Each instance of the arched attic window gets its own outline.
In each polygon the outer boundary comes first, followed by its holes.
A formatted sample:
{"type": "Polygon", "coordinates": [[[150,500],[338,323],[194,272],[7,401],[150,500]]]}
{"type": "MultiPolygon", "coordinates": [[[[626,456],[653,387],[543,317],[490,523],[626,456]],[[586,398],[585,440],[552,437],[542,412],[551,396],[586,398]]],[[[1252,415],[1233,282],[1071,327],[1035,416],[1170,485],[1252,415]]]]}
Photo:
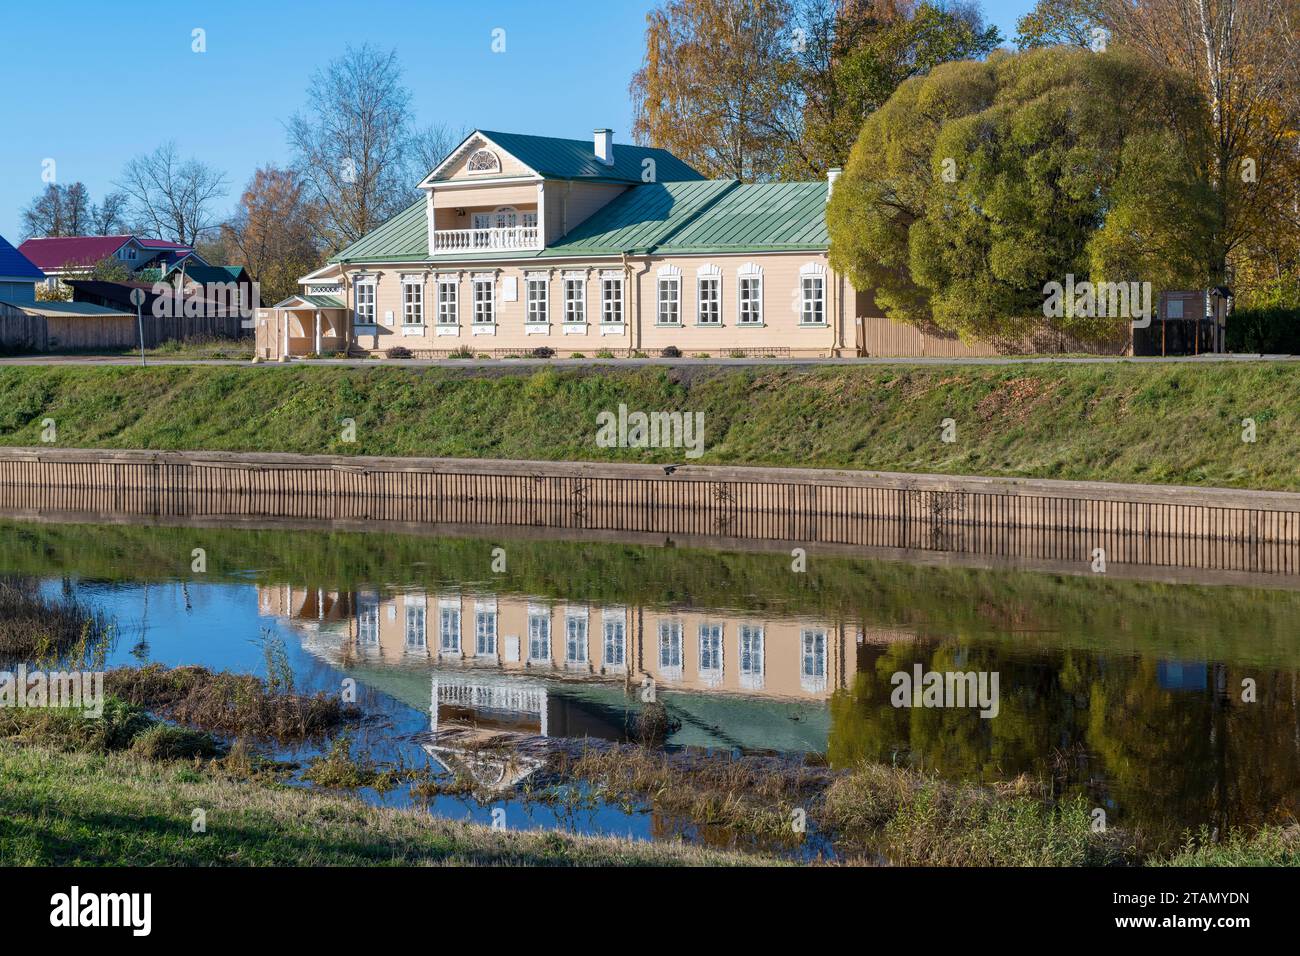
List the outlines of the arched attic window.
{"type": "Polygon", "coordinates": [[[470,156],[466,169],[468,173],[475,174],[500,172],[500,162],[495,153],[487,149],[479,149],[470,156]]]}

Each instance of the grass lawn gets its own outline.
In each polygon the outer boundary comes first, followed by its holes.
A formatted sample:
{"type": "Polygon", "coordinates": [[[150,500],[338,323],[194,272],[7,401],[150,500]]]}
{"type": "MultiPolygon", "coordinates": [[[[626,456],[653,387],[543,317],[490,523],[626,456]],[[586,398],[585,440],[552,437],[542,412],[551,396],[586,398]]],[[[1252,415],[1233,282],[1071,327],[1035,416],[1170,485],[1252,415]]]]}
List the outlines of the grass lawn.
{"type": "Polygon", "coordinates": [[[373,455],[681,462],[682,449],[641,450],[597,447],[596,415],[625,403],[630,410],[703,412],[705,443],[701,464],[757,464],[1300,490],[1300,365],[1296,363],[1116,365],[902,366],[806,368],[556,368],[472,369],[310,366],[188,367],[0,367],[0,445],[40,445],[43,419],[54,418],[61,447],[260,451],[373,455]],[[941,423],[950,417],[956,424],[955,442],[941,441],[941,423]],[[343,419],[356,421],[356,442],[343,442],[343,419]],[[1243,441],[1243,419],[1254,420],[1255,441],[1243,441]]]}
{"type": "Polygon", "coordinates": [[[436,819],[424,813],[371,807],[351,798],[293,788],[229,780],[197,770],[185,762],[152,762],[130,753],[65,753],[43,747],[0,742],[0,865],[157,865],[332,866],[336,865],[697,866],[764,864],[770,860],[674,844],[492,830],[488,827],[436,819]],[[192,833],[192,811],[199,807],[206,811],[206,833],[192,833]]]}

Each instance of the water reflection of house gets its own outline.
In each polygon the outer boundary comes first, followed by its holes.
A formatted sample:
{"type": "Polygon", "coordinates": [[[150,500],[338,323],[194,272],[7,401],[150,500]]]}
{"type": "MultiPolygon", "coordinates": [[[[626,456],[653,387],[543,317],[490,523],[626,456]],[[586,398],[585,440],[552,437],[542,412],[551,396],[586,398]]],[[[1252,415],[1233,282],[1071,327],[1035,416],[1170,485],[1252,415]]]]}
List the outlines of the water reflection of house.
{"type": "Polygon", "coordinates": [[[712,609],[599,606],[487,593],[362,592],[334,595],[294,588],[263,588],[261,610],[303,629],[304,647],[332,661],[370,670],[368,680],[387,684],[392,692],[413,700],[418,691],[405,674],[433,674],[434,728],[469,722],[511,733],[614,738],[625,734],[627,709],[638,705],[651,685],[681,720],[680,741],[705,745],[822,749],[828,725],[826,702],[855,672],[861,634],[836,623],[712,609]]]}
{"type": "Polygon", "coordinates": [[[772,618],[729,611],[590,606],[480,593],[430,595],[413,591],[383,596],[376,592],[341,594],[300,588],[270,587],[259,589],[263,614],[287,618],[306,630],[346,622],[352,650],[356,657],[394,663],[412,659],[567,679],[613,679],[675,688],[824,700],[853,673],[856,638],[846,639],[845,628],[828,622],[772,618]]]}

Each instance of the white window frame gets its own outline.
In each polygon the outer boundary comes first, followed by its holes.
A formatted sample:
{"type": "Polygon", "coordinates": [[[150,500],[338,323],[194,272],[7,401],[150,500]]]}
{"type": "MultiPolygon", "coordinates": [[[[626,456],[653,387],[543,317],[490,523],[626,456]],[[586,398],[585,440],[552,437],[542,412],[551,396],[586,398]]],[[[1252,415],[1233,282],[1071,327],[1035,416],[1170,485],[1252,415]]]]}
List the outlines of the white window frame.
{"type": "Polygon", "coordinates": [[[459,328],[459,277],[451,275],[439,275],[436,283],[437,293],[437,326],[444,328],[459,328]]]}
{"type": "Polygon", "coordinates": [[[549,607],[530,605],[528,611],[528,640],[527,663],[549,663],[552,658],[551,631],[551,613],[549,607]],[[542,647],[545,651],[544,655],[534,652],[542,647]]]}
{"type": "Polygon", "coordinates": [[[525,274],[525,322],[526,330],[533,329],[544,331],[549,327],[549,290],[550,278],[548,274],[542,273],[525,274]],[[534,298],[535,287],[540,287],[541,292],[540,297],[534,298]],[[540,306],[535,310],[534,305],[540,306]]]}
{"type": "Polygon", "coordinates": [[[827,682],[828,631],[824,628],[802,628],[800,636],[800,681],[802,689],[810,693],[819,693],[825,690],[827,682]]]}
{"type": "Polygon", "coordinates": [[[760,327],[764,326],[763,271],[761,267],[753,263],[747,263],[739,269],[737,277],[737,327],[760,327]]]}
{"type": "Polygon", "coordinates": [[[738,664],[741,686],[748,690],[762,690],[765,683],[765,633],[763,625],[741,624],[738,637],[738,664]]]}
{"type": "Polygon", "coordinates": [[[725,627],[722,623],[704,622],[698,626],[698,659],[697,668],[701,681],[710,686],[718,686],[723,682],[725,671],[725,627]]]}
{"type": "Polygon", "coordinates": [[[677,619],[661,619],[658,623],[658,659],[659,677],[668,680],[680,680],[682,675],[684,650],[684,626],[682,621],[677,619]]]}
{"type": "Polygon", "coordinates": [[[808,263],[800,269],[799,280],[799,326],[806,328],[825,328],[828,324],[826,305],[826,270],[820,263],[808,263]],[[809,315],[820,315],[819,319],[809,320],[809,315]]]}
{"type": "Polygon", "coordinates": [[[439,654],[449,653],[458,655],[462,655],[461,609],[459,600],[449,599],[444,599],[439,601],[439,654]]]}
{"type": "Polygon", "coordinates": [[[495,602],[489,603],[475,603],[475,658],[491,658],[495,659],[498,655],[498,611],[495,602]]]}
{"type": "Polygon", "coordinates": [[[674,267],[667,267],[659,271],[657,282],[656,311],[656,325],[660,327],[680,328],[682,324],[682,272],[674,267]],[[665,312],[671,312],[671,321],[665,321],[665,312]],[[671,290],[671,296],[664,295],[671,290]]]}
{"type": "Polygon", "coordinates": [[[585,608],[570,608],[565,610],[565,665],[572,667],[587,667],[589,662],[589,615],[585,608]],[[581,652],[581,658],[575,656],[575,650],[581,652]]]}
{"type": "Polygon", "coordinates": [[[563,281],[564,301],[563,324],[567,326],[587,326],[587,307],[586,296],[587,278],[585,274],[579,273],[566,273],[563,281]]]}
{"type": "Polygon", "coordinates": [[[467,175],[484,175],[501,172],[501,167],[500,159],[494,151],[485,147],[480,147],[473,152],[466,161],[465,171],[467,175]],[[478,169],[472,169],[475,160],[482,155],[489,156],[492,162],[489,167],[478,169]]]}
{"type": "Polygon", "coordinates": [[[427,652],[427,613],[426,608],[423,604],[413,603],[408,601],[405,606],[405,617],[404,644],[406,651],[427,652]],[[412,640],[413,636],[417,639],[412,640]]]}
{"type": "Polygon", "coordinates": [[[723,326],[722,317],[723,302],[721,270],[715,266],[703,266],[698,270],[696,288],[696,325],[709,328],[719,328],[723,326]],[[706,287],[716,291],[707,301],[705,294],[706,287]],[[709,307],[707,314],[710,321],[706,321],[706,301],[709,307]]]}
{"type": "Polygon", "coordinates": [[[402,278],[402,324],[404,328],[423,329],[425,324],[424,299],[424,277],[411,276],[402,278]]]}
{"type": "Polygon", "coordinates": [[[473,307],[472,326],[477,334],[488,330],[495,331],[496,324],[496,300],[495,296],[496,282],[496,276],[477,275],[472,278],[473,307]],[[479,294],[485,287],[487,294],[484,298],[479,294]],[[486,310],[480,307],[486,304],[486,310]],[[482,320],[486,314],[487,321],[482,320]]]}
{"type": "Polygon", "coordinates": [[[602,666],[607,669],[621,671],[626,668],[627,650],[627,615],[624,609],[607,609],[602,612],[602,666]],[[610,647],[617,647],[617,659],[611,660],[610,647]]]}
{"type": "Polygon", "coordinates": [[[373,276],[356,280],[354,288],[354,307],[353,312],[354,326],[372,327],[377,325],[377,282],[373,276]]]}
{"type": "Polygon", "coordinates": [[[600,321],[602,326],[612,326],[623,327],[625,323],[625,295],[624,276],[622,272],[611,272],[602,274],[600,279],[601,299],[601,310],[600,321]]]}

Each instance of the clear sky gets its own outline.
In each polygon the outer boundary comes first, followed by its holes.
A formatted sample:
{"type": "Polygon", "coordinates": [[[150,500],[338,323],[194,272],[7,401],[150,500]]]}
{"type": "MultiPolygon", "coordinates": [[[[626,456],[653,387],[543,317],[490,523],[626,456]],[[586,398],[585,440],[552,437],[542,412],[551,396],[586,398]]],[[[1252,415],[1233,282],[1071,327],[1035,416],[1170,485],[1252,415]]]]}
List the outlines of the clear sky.
{"type": "MultiPolygon", "coordinates": [[[[627,83],[642,58],[644,17],[653,0],[313,0],[223,0],[219,3],[170,3],[127,6],[95,0],[7,0],[0,16],[0,235],[18,242],[20,210],[43,189],[42,165],[52,158],[59,183],[84,182],[98,202],[130,158],[173,138],[183,155],[198,157],[224,171],[232,184],[223,205],[231,206],[255,167],[289,161],[283,123],[296,111],[308,112],[304,94],[311,71],[352,44],[366,42],[398,51],[420,124],[444,122],[462,126],[584,138],[601,125],[615,128],[617,141],[627,141],[632,118],[627,83]],[[194,29],[206,31],[206,53],[192,52],[194,29]],[[492,52],[492,33],[505,29],[506,52],[492,52]]],[[[1032,6],[1032,0],[983,0],[984,15],[1010,39],[1016,19],[1032,6]]]]}

